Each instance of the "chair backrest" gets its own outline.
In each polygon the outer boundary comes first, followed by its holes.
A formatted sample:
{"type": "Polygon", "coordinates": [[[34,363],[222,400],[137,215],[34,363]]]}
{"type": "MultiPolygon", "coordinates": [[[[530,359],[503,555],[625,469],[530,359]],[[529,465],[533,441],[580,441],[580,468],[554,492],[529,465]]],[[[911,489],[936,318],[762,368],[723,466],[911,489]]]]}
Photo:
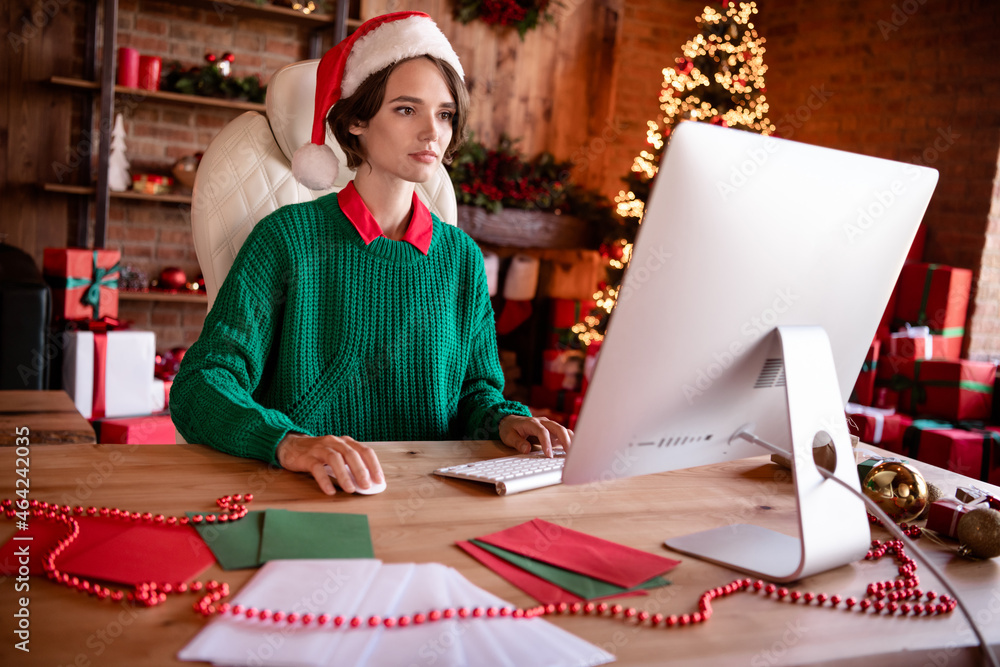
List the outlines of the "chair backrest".
{"type": "MultiPolygon", "coordinates": [[[[292,175],[291,160],[294,150],[309,141],[312,127],[317,59],[290,64],[276,72],[269,82],[266,99],[266,117],[252,111],[244,113],[225,126],[206,149],[199,167],[194,185],[191,218],[195,250],[205,281],[209,310],[239,250],[253,228],[262,218],[284,205],[306,201],[342,189],[354,176],[337,141],[328,131],[326,141],[340,161],[339,177],[330,191],[312,191],[297,182],[292,175]]],[[[443,165],[431,180],[416,186],[417,194],[429,209],[447,223],[457,224],[457,204],[453,186],[443,165]]],[[[176,441],[184,444],[184,438],[177,432],[176,441]]]]}
{"type": "MultiPolygon", "coordinates": [[[[207,148],[200,164],[194,186],[191,215],[194,246],[205,281],[209,309],[239,250],[252,229],[261,219],[281,206],[311,200],[344,187],[354,176],[337,141],[328,131],[327,142],[340,161],[340,172],[333,188],[327,191],[312,191],[297,182],[291,173],[291,157],[296,149],[309,141],[312,126],[317,59],[290,64],[277,71],[269,82],[266,99],[266,118],[253,110],[243,114],[224,127],[207,148]]],[[[430,210],[447,223],[456,224],[457,207],[454,189],[443,165],[432,179],[416,186],[417,194],[430,210]]]]}

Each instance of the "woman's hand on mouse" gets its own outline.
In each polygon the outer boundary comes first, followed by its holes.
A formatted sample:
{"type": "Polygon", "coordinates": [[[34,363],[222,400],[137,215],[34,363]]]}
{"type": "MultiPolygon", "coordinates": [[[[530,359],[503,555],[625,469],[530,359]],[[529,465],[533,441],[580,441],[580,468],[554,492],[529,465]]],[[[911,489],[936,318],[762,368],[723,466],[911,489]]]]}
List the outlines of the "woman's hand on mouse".
{"type": "Polygon", "coordinates": [[[506,445],[516,450],[520,453],[530,453],[534,439],[540,445],[545,456],[551,457],[553,447],[560,446],[568,451],[573,437],[573,432],[560,424],[547,418],[541,417],[528,417],[517,415],[509,415],[501,420],[499,426],[500,439],[506,445]]]}
{"type": "Polygon", "coordinates": [[[361,488],[369,488],[372,484],[386,481],[377,456],[372,448],[347,436],[310,436],[290,433],[279,443],[276,454],[279,464],[284,468],[291,471],[311,473],[323,492],[328,495],[334,495],[336,491],[325,466],[329,466],[339,485],[345,492],[352,493],[356,490],[351,474],[361,488]]]}

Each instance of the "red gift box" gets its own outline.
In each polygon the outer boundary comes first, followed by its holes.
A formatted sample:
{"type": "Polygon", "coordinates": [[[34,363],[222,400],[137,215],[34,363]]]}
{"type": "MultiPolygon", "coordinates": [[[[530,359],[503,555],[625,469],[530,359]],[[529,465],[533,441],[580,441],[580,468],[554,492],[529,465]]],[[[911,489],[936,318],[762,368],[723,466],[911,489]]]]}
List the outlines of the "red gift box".
{"type": "MultiPolygon", "coordinates": [[[[929,360],[901,361],[890,355],[892,362],[885,365],[895,368],[896,372],[887,380],[889,388],[899,391],[898,409],[912,414],[956,421],[965,420],[985,420],[991,415],[993,391],[996,370],[993,363],[965,360],[929,360]]],[[[883,370],[880,365],[879,376],[884,378],[883,370]]]]}
{"type": "Polygon", "coordinates": [[[931,503],[929,507],[926,528],[957,540],[957,526],[961,517],[973,508],[962,503],[956,499],[946,498],[931,503]]]}
{"type": "Polygon", "coordinates": [[[596,302],[592,300],[587,300],[583,301],[570,299],[553,298],[551,302],[551,325],[553,328],[566,329],[571,328],[578,323],[582,322],[583,318],[588,315],[596,307],[596,302]]]}
{"type": "Polygon", "coordinates": [[[174,444],[176,440],[176,430],[169,415],[153,415],[144,417],[103,420],[100,425],[101,435],[101,442],[107,444],[174,444]]]}
{"type": "MultiPolygon", "coordinates": [[[[994,485],[1000,485],[1000,427],[986,427],[986,430],[996,434],[990,445],[990,450],[987,475],[982,479],[994,485]]],[[[991,496],[990,506],[994,509],[1000,510],[1000,500],[991,496]]]]}
{"type": "Polygon", "coordinates": [[[563,389],[555,390],[542,386],[531,386],[530,397],[530,403],[531,407],[545,408],[562,413],[573,413],[577,399],[581,397],[581,392],[563,389]]]}
{"type": "Polygon", "coordinates": [[[961,424],[952,424],[947,422],[932,420],[915,420],[905,431],[903,439],[904,453],[921,461],[976,479],[985,479],[989,472],[990,457],[996,442],[1000,441],[1000,434],[977,428],[960,428],[961,424]]]}
{"type": "Polygon", "coordinates": [[[897,286],[894,327],[897,328],[907,323],[914,326],[929,326],[931,335],[942,336],[942,341],[935,341],[935,356],[951,359],[959,359],[973,275],[970,270],[935,264],[919,263],[910,263],[903,266],[897,286]]]}
{"type": "Polygon", "coordinates": [[[871,344],[851,395],[849,402],[870,407],[874,400],[875,382],[881,344],[877,339],[871,344]]]}
{"type": "Polygon", "coordinates": [[[887,414],[879,413],[877,409],[867,408],[862,411],[855,411],[865,406],[853,406],[849,405],[847,414],[849,431],[863,442],[870,444],[877,444],[882,448],[898,454],[903,453],[903,435],[906,430],[913,422],[913,417],[899,413],[887,414]]]}
{"type": "Polygon", "coordinates": [[[575,391],[580,388],[584,361],[584,353],[579,350],[569,350],[549,349],[543,351],[542,385],[548,390],[568,390],[575,391]]]}
{"type": "Polygon", "coordinates": [[[118,314],[118,285],[120,252],[115,250],[92,250],[68,248],[45,248],[43,258],[43,269],[47,282],[52,289],[54,314],[66,320],[97,319],[104,317],[116,318],[118,314]]]}

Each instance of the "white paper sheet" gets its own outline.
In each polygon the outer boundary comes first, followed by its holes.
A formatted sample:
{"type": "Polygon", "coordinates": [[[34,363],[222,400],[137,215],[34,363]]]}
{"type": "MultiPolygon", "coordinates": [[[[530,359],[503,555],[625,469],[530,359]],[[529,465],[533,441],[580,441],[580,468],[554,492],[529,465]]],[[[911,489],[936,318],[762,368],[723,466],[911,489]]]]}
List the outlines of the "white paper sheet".
{"type": "MultiPolygon", "coordinates": [[[[558,666],[589,667],[613,661],[614,656],[541,619],[485,618],[452,619],[394,628],[361,626],[357,628],[305,627],[228,616],[214,620],[178,654],[179,659],[208,661],[220,665],[268,665],[284,667],[322,667],[326,665],[355,665],[367,667],[454,667],[469,665],[488,667],[558,666]]],[[[372,615],[397,617],[447,608],[509,606],[506,602],[475,586],[454,569],[438,564],[384,564],[371,559],[339,560],[279,560],[268,562],[230,603],[300,613],[358,616],[366,621],[372,615]]]]}

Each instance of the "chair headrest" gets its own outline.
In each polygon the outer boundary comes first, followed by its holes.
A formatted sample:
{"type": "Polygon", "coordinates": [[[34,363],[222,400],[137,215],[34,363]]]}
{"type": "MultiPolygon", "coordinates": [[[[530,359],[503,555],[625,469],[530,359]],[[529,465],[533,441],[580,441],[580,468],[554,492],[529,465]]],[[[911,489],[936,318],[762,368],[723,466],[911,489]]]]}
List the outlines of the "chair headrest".
{"type": "MultiPolygon", "coordinates": [[[[319,61],[315,59],[288,64],[280,69],[269,80],[266,95],[266,109],[267,119],[276,142],[289,164],[296,149],[310,142],[315,102],[316,72],[319,61]]],[[[353,178],[354,171],[347,169],[345,154],[328,128],[326,144],[331,147],[340,164],[340,174],[333,189],[338,190],[353,178]]]]}

